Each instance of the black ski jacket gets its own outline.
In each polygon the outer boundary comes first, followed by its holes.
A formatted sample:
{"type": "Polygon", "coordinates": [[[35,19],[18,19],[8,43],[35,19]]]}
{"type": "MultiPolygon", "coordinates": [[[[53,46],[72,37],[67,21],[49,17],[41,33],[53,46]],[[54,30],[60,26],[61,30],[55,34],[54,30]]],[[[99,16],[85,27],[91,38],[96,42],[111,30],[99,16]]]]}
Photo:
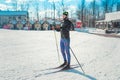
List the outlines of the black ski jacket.
{"type": "Polygon", "coordinates": [[[71,28],[72,24],[72,22],[67,18],[65,18],[63,23],[60,29],[61,33],[61,38],[71,39],[70,38],[70,33],[69,32],[71,28]]]}

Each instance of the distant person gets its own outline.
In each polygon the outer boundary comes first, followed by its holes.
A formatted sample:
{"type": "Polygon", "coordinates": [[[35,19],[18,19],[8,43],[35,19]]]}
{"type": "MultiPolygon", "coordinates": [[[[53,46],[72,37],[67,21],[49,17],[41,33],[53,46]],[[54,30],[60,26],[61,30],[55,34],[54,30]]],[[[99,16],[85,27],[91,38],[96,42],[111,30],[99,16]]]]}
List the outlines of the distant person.
{"type": "Polygon", "coordinates": [[[24,30],[31,30],[32,28],[32,26],[28,20],[27,23],[25,25],[24,30]]]}
{"type": "Polygon", "coordinates": [[[22,30],[23,29],[23,25],[19,20],[16,26],[18,30],[22,30]]]}
{"type": "Polygon", "coordinates": [[[43,30],[48,30],[48,25],[49,24],[45,23],[43,25],[43,30]]]}
{"type": "Polygon", "coordinates": [[[14,19],[11,21],[14,27],[14,29],[17,29],[17,23],[16,19],[14,19]]]}
{"type": "Polygon", "coordinates": [[[41,30],[41,25],[38,20],[37,22],[36,20],[36,23],[34,25],[35,30],[41,30]]]}
{"type": "Polygon", "coordinates": [[[10,29],[10,27],[6,22],[3,27],[3,29],[10,29]]]}
{"type": "Polygon", "coordinates": [[[14,25],[10,22],[9,21],[8,25],[10,29],[14,29],[14,25]]]}

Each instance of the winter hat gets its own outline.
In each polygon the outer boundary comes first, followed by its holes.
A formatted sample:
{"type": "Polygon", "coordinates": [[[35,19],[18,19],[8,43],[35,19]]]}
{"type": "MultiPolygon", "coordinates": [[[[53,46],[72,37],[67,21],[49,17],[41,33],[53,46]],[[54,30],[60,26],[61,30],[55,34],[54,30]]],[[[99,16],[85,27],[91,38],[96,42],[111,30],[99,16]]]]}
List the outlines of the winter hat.
{"type": "Polygon", "coordinates": [[[68,16],[68,12],[63,12],[63,16],[64,15],[68,16]]]}

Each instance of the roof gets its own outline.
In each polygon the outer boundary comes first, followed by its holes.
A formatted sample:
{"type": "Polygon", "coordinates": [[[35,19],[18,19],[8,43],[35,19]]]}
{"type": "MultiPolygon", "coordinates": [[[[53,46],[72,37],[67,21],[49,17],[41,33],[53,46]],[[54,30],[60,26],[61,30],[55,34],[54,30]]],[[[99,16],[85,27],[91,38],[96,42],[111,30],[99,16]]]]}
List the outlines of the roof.
{"type": "Polygon", "coordinates": [[[23,15],[27,15],[29,13],[26,11],[0,11],[0,16],[9,16],[14,15],[12,16],[23,15]]]}
{"type": "Polygon", "coordinates": [[[95,21],[98,22],[105,22],[105,20],[98,20],[100,21],[95,21]]]}
{"type": "Polygon", "coordinates": [[[116,21],[120,21],[120,11],[115,12],[107,13],[105,15],[105,20],[95,21],[98,22],[105,22],[116,21]]]}
{"type": "Polygon", "coordinates": [[[105,21],[111,21],[120,20],[120,11],[117,12],[107,13],[106,13],[105,17],[105,21]]]}

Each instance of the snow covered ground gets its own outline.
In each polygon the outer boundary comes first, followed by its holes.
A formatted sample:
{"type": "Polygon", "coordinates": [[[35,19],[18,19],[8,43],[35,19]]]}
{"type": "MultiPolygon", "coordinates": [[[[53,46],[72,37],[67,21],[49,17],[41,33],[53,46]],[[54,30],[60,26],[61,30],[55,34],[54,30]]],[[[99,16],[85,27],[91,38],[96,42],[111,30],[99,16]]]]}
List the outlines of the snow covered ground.
{"type": "Polygon", "coordinates": [[[101,29],[89,29],[89,33],[94,33],[105,34],[105,30],[101,29]]]}
{"type": "MultiPolygon", "coordinates": [[[[67,71],[60,72],[56,73],[53,72],[57,70],[46,70],[46,69],[58,66],[62,62],[62,58],[60,53],[60,63],[59,63],[58,59],[58,55],[57,53],[55,40],[54,33],[53,31],[25,31],[17,30],[19,31],[13,30],[7,30],[1,29],[0,32],[0,80],[120,80],[120,39],[118,38],[105,37],[91,34],[73,31],[71,33],[71,47],[83,67],[84,70],[86,74],[83,74],[81,68],[77,68],[67,71]]],[[[71,53],[72,61],[71,59],[71,64],[77,64],[77,63],[75,59],[71,53]]],[[[60,35],[59,32],[56,32],[58,43],[59,44],[60,35]]]]}

